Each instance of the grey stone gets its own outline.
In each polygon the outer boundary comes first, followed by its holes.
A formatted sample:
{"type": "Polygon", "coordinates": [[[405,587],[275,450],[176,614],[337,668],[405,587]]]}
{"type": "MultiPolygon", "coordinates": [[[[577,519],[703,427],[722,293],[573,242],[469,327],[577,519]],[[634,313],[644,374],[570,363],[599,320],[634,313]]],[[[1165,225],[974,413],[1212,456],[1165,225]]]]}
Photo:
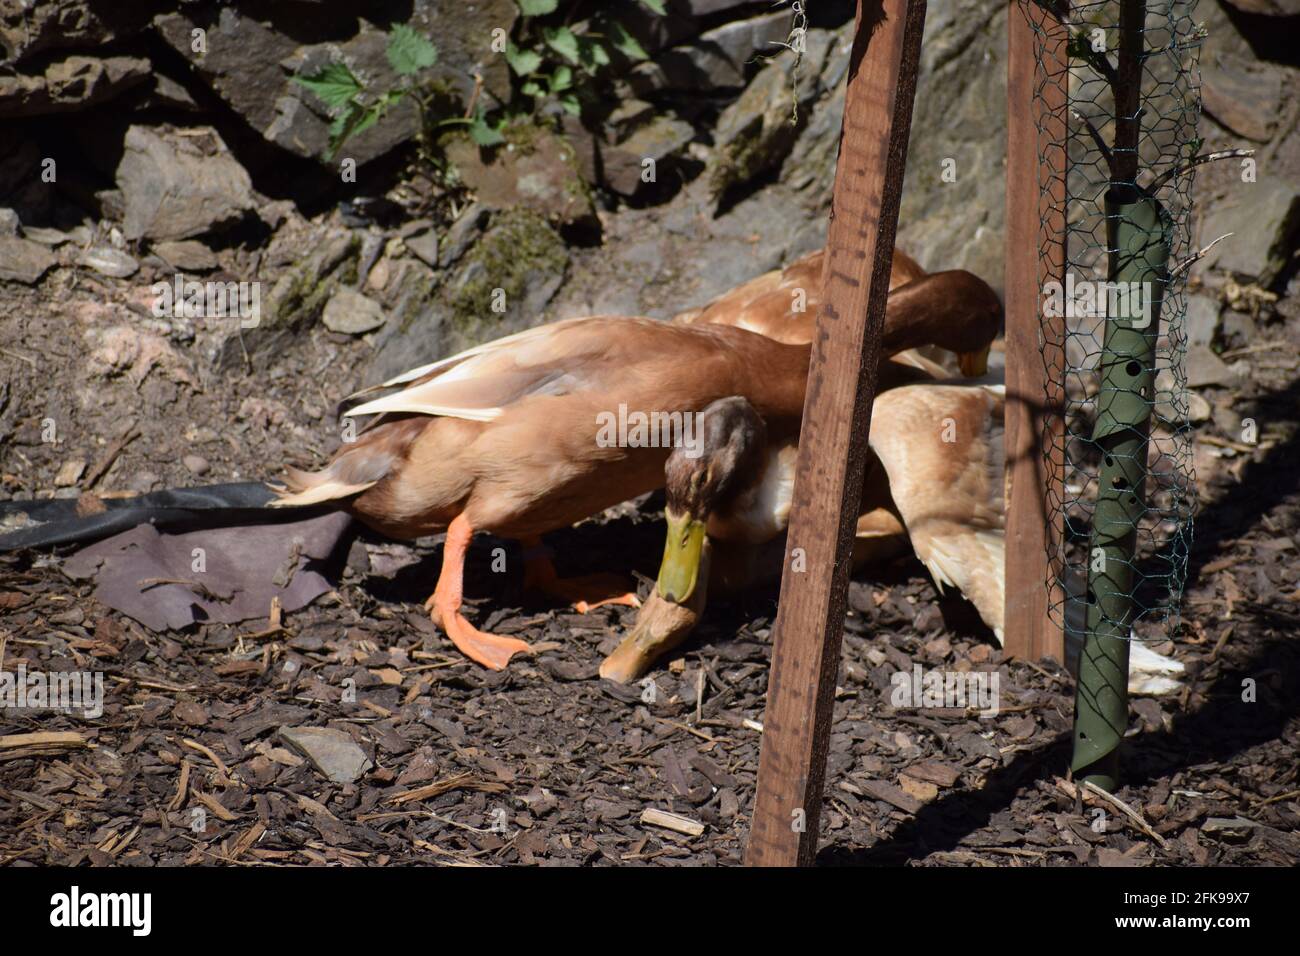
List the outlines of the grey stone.
{"type": "Polygon", "coordinates": [[[1201,226],[1202,245],[1225,234],[1232,235],[1216,245],[1201,262],[1204,268],[1214,267],[1256,279],[1264,287],[1270,286],[1288,262],[1291,245],[1300,225],[1300,193],[1295,185],[1271,176],[1264,176],[1256,183],[1241,183],[1221,202],[1212,204],[1206,209],[1201,226]]]}
{"type": "Polygon", "coordinates": [[[1300,0],[1226,0],[1231,6],[1248,13],[1270,16],[1277,16],[1288,17],[1300,14],[1300,0]]]}
{"type": "Polygon", "coordinates": [[[231,155],[215,130],[203,129],[201,136],[164,136],[153,130],[136,124],[127,131],[123,155],[115,177],[124,201],[123,231],[128,239],[181,239],[196,236],[242,217],[256,206],[248,173],[231,155]],[[207,152],[199,146],[199,139],[207,146],[207,152]]]}
{"type": "Polygon", "coordinates": [[[71,236],[67,233],[57,229],[41,227],[27,227],[22,230],[25,237],[50,247],[56,247],[73,240],[71,236]]]}
{"type": "Polygon", "coordinates": [[[1187,384],[1191,389],[1209,385],[1224,386],[1234,384],[1238,377],[1233,370],[1219,356],[1206,346],[1191,346],[1187,351],[1184,362],[1187,384]]]}
{"type": "Polygon", "coordinates": [[[210,469],[210,465],[207,459],[202,456],[195,454],[188,454],[182,457],[182,464],[194,475],[199,476],[206,474],[210,469]]]}
{"type": "Polygon", "coordinates": [[[639,64],[628,73],[627,84],[636,95],[643,96],[668,90],[705,92],[739,88],[745,84],[746,65],[758,53],[771,55],[780,51],[776,43],[788,40],[792,14],[786,10],[725,24],[702,34],[692,42],[666,50],[651,61],[639,64]]]}
{"type": "Polygon", "coordinates": [[[372,331],[382,326],[388,320],[381,305],[363,294],[345,287],[339,287],[333,293],[323,311],[322,321],[325,326],[332,331],[345,334],[357,335],[372,331]]]}
{"type": "Polygon", "coordinates": [[[1209,345],[1213,340],[1219,324],[1220,304],[1214,297],[1200,293],[1190,293],[1187,298],[1184,326],[1184,334],[1189,345],[1209,345]]]}
{"type": "Polygon", "coordinates": [[[1005,122],[1007,5],[997,0],[957,0],[929,8],[921,50],[921,64],[913,116],[897,242],[929,269],[968,269],[1000,291],[1003,284],[1006,129],[1005,122]],[[943,160],[955,159],[957,182],[942,182],[943,160]]]}
{"type": "Polygon", "coordinates": [[[717,200],[733,187],[747,182],[779,166],[790,152],[807,117],[807,107],[817,93],[816,72],[801,65],[801,73],[797,81],[794,72],[795,55],[787,51],[765,66],[739,97],[723,111],[714,130],[715,147],[706,168],[711,193],[717,200]]]}
{"type": "Polygon", "coordinates": [[[415,255],[431,267],[437,267],[439,258],[439,238],[436,230],[430,229],[417,235],[403,238],[403,244],[415,255]]]}
{"type": "Polygon", "coordinates": [[[315,768],[333,783],[346,784],[355,782],[373,766],[372,762],[349,735],[337,729],[324,727],[301,727],[295,728],[281,727],[278,735],[288,744],[303,755],[315,768]]]}
{"type": "Polygon", "coordinates": [[[217,268],[219,264],[217,257],[205,244],[196,240],[160,241],[152,246],[152,251],[169,265],[177,269],[198,272],[206,272],[217,268]]]}
{"type": "Polygon", "coordinates": [[[0,236],[18,236],[20,232],[21,224],[19,217],[14,210],[6,208],[0,208],[0,236]]]}
{"type": "Polygon", "coordinates": [[[42,75],[22,75],[0,76],[0,117],[16,117],[71,112],[104,102],[145,81],[152,74],[149,61],[137,57],[119,56],[100,59],[77,55],[48,65],[42,75]]]}
{"type": "Polygon", "coordinates": [[[1280,116],[1284,87],[1286,83],[1282,69],[1265,63],[1251,62],[1229,53],[1222,52],[1210,56],[1202,66],[1202,97],[1205,111],[1231,131],[1260,142],[1267,141],[1280,116]]]}
{"type": "Polygon", "coordinates": [[[695,135],[694,128],[688,123],[670,115],[661,115],[638,129],[622,142],[601,149],[604,184],[613,191],[628,196],[636,194],[645,184],[642,179],[645,159],[653,159],[656,165],[655,176],[657,181],[662,172],[659,165],[682,150],[695,135]]]}
{"type": "Polygon", "coordinates": [[[113,278],[127,278],[139,270],[139,263],[135,258],[124,252],[108,246],[98,245],[84,250],[79,253],[76,260],[78,264],[91,269],[103,275],[113,278]]]}
{"type": "Polygon", "coordinates": [[[491,210],[481,203],[475,202],[462,211],[460,216],[449,230],[437,263],[441,267],[445,268],[460,260],[466,252],[479,238],[491,219],[491,210]]]}
{"type": "Polygon", "coordinates": [[[57,259],[45,246],[30,240],[13,236],[0,236],[0,281],[34,284],[50,269],[57,264],[57,259]]]}
{"type": "Polygon", "coordinates": [[[0,59],[9,64],[18,64],[37,54],[63,49],[94,48],[135,35],[147,27],[157,5],[153,2],[120,3],[106,0],[42,0],[38,3],[21,0],[8,0],[0,4],[0,59]]]}

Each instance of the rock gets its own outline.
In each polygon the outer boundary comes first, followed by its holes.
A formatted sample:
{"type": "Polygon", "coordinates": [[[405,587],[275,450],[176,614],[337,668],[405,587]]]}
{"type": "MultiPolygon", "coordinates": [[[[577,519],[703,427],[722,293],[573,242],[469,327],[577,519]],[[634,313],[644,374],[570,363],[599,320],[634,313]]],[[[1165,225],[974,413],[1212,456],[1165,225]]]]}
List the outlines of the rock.
{"type": "Polygon", "coordinates": [[[332,728],[302,727],[296,728],[281,727],[278,735],[294,749],[301,753],[311,764],[331,782],[341,784],[353,783],[372,767],[372,763],[363,750],[345,732],[332,728]]]}
{"type": "Polygon", "coordinates": [[[1249,61],[1225,52],[1219,52],[1202,65],[1202,97],[1205,111],[1226,128],[1247,138],[1262,142],[1267,141],[1282,112],[1281,107],[1286,80],[1281,69],[1270,64],[1249,61]]]}
{"type": "Polygon", "coordinates": [[[1192,293],[1187,296],[1186,313],[1183,326],[1186,339],[1189,345],[1210,345],[1218,328],[1221,308],[1218,300],[1211,296],[1200,293],[1192,293]]]}
{"type": "Polygon", "coordinates": [[[345,287],[339,287],[334,292],[325,307],[322,317],[323,324],[331,331],[346,334],[357,335],[372,331],[382,326],[387,318],[381,305],[363,294],[345,287]]]}
{"type": "Polygon", "coordinates": [[[562,225],[596,221],[590,192],[578,173],[574,151],[565,141],[547,131],[535,130],[524,146],[497,148],[490,159],[484,159],[481,150],[468,139],[456,140],[447,147],[447,157],[459,173],[462,181],[475,193],[478,203],[489,209],[504,210],[522,206],[536,211],[552,223],[562,225]]]}
{"type": "Polygon", "coordinates": [[[99,0],[42,0],[38,3],[21,1],[0,3],[0,59],[11,65],[19,63],[38,53],[62,49],[99,47],[116,40],[132,36],[144,29],[156,10],[156,3],[121,3],[99,0]]]}
{"type": "Polygon", "coordinates": [[[460,260],[468,249],[477,241],[490,222],[492,211],[482,204],[475,202],[462,211],[461,215],[452,226],[448,233],[439,256],[438,265],[444,268],[460,260]]]}
{"type": "Polygon", "coordinates": [[[35,283],[51,268],[57,264],[57,259],[46,247],[28,239],[11,236],[0,236],[0,281],[17,282],[30,285],[35,283]]]}
{"type": "Polygon", "coordinates": [[[406,248],[431,267],[437,268],[439,259],[439,237],[435,230],[430,229],[422,233],[408,237],[404,237],[402,241],[406,248]]]}
{"type": "Polygon", "coordinates": [[[704,93],[739,88],[745,85],[747,64],[759,53],[771,55],[780,49],[774,44],[788,40],[792,14],[787,9],[744,20],[730,22],[702,34],[693,42],[664,51],[651,61],[639,64],[627,74],[627,84],[637,96],[645,97],[668,90],[704,93]]]}
{"type": "Polygon", "coordinates": [[[68,459],[60,468],[54,479],[55,486],[61,488],[74,487],[85,470],[87,464],[85,459],[68,459]]]}
{"type": "MultiPolygon", "coordinates": [[[[1008,5],[997,0],[958,0],[931,6],[926,19],[897,243],[930,269],[969,269],[1001,292],[1003,276],[1006,135],[1005,120],[1006,30],[1008,5]],[[944,159],[955,161],[956,182],[943,182],[944,159]]],[[[838,44],[832,60],[847,69],[847,60],[834,59],[843,47],[838,44]]],[[[833,147],[824,161],[833,169],[835,153],[833,147]]]]}
{"type": "Polygon", "coordinates": [[[215,254],[203,243],[195,240],[160,241],[152,246],[152,251],[173,268],[195,272],[206,272],[218,268],[219,262],[215,254]]]}
{"type": "Polygon", "coordinates": [[[77,55],[48,65],[42,75],[22,75],[0,76],[0,117],[16,117],[71,112],[102,103],[143,82],[151,76],[152,68],[148,61],[137,57],[119,56],[102,59],[77,55]]]}
{"type": "Polygon", "coordinates": [[[665,172],[661,165],[683,149],[695,135],[694,129],[689,123],[668,115],[661,115],[638,129],[622,142],[614,146],[602,148],[603,182],[612,191],[628,196],[636,194],[646,184],[642,178],[645,160],[652,159],[655,163],[655,182],[659,181],[665,172]]]}
{"type": "Polygon", "coordinates": [[[248,174],[232,156],[215,130],[201,127],[202,136],[161,135],[152,129],[136,125],[127,130],[123,155],[115,176],[124,201],[124,233],[127,239],[182,239],[202,234],[238,219],[256,207],[248,174]]]}
{"type": "Polygon", "coordinates": [[[1241,11],[1258,15],[1288,17],[1300,14],[1300,0],[1225,0],[1229,5],[1241,11]]]}
{"type": "Polygon", "coordinates": [[[714,131],[715,148],[706,169],[711,194],[718,200],[734,186],[741,185],[779,166],[790,152],[807,117],[807,108],[817,91],[815,72],[803,69],[796,85],[793,54],[787,51],[764,67],[736,101],[727,107],[720,116],[714,131]]]}
{"type": "Polygon", "coordinates": [[[108,246],[98,245],[82,251],[78,254],[76,262],[101,274],[113,278],[126,278],[134,274],[140,267],[136,259],[126,253],[108,246]]]}
{"type": "Polygon", "coordinates": [[[1187,384],[1191,389],[1209,385],[1224,386],[1234,384],[1237,377],[1229,366],[1206,345],[1191,346],[1187,351],[1184,362],[1187,384]]]}
{"type": "MultiPolygon", "coordinates": [[[[242,11],[223,5],[212,23],[210,13],[171,12],[155,18],[155,29],[175,51],[192,63],[200,78],[265,139],[296,155],[325,161],[329,150],[330,111],[314,94],[292,80],[295,75],[312,75],[329,63],[342,61],[379,91],[397,87],[397,77],[387,59],[387,34],[342,6],[317,3],[307,35],[328,41],[300,44],[298,31],[283,29],[278,19],[254,5],[242,11]],[[191,30],[201,26],[207,31],[207,52],[199,57],[191,54],[191,30]]],[[[448,0],[417,0],[405,21],[432,39],[438,50],[438,61],[420,76],[421,82],[447,90],[464,102],[471,95],[477,74],[487,91],[500,101],[510,99],[510,79],[505,57],[491,50],[491,39],[498,28],[509,34],[519,12],[510,0],[484,0],[471,4],[453,4],[448,0]]],[[[414,137],[419,130],[419,113],[412,102],[403,98],[378,123],[347,141],[344,154],[362,165],[414,137]]]]}
{"type": "Polygon", "coordinates": [[[193,475],[198,476],[206,474],[210,469],[210,465],[207,459],[197,454],[188,454],[182,457],[182,463],[193,475]]]}
{"type": "Polygon", "coordinates": [[[1236,274],[1253,278],[1262,286],[1269,287],[1287,265],[1295,236],[1300,229],[1300,187],[1274,176],[1261,176],[1258,182],[1238,184],[1223,201],[1208,206],[1203,216],[1200,234],[1204,238],[1200,246],[1228,233],[1233,235],[1214,246],[1202,261],[1202,268],[1216,267],[1236,274]]]}
{"type": "Polygon", "coordinates": [[[27,238],[46,246],[57,247],[73,240],[72,236],[67,233],[57,229],[40,227],[28,227],[23,229],[23,235],[27,238]]]}
{"type": "Polygon", "coordinates": [[[21,229],[21,223],[18,215],[14,210],[6,208],[0,208],[0,237],[15,237],[19,236],[21,229]]]}

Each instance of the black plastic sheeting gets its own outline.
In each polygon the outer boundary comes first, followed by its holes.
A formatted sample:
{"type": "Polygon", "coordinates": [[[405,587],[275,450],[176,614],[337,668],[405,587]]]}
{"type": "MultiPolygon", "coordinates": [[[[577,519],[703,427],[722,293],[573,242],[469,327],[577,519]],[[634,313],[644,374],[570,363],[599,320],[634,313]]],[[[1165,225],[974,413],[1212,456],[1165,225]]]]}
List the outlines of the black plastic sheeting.
{"type": "Polygon", "coordinates": [[[269,508],[276,494],[261,482],[242,482],[191,488],[170,489],[128,498],[102,498],[106,512],[77,516],[77,498],[0,502],[0,521],[16,513],[24,514],[39,525],[0,535],[0,552],[92,543],[148,522],[161,531],[180,532],[216,527],[291,522],[335,510],[327,506],[269,508]]]}

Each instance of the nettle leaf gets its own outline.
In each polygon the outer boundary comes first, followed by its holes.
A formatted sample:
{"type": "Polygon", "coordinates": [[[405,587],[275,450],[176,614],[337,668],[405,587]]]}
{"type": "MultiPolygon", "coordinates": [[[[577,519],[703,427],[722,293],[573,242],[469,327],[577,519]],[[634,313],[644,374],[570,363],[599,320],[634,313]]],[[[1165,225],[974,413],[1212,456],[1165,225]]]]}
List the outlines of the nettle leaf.
{"type": "Polygon", "coordinates": [[[573,84],[573,73],[572,69],[563,65],[558,66],[549,79],[549,85],[551,93],[557,93],[571,88],[573,84]]]}
{"type": "Polygon", "coordinates": [[[387,47],[387,57],[394,70],[400,75],[410,75],[433,65],[437,59],[437,50],[431,41],[405,24],[396,24],[390,32],[387,47]]]}
{"type": "Polygon", "coordinates": [[[476,144],[483,147],[498,145],[506,141],[500,127],[504,125],[503,121],[495,125],[489,123],[484,113],[478,112],[469,126],[470,136],[476,144]]]}
{"type": "Polygon", "coordinates": [[[555,12],[558,7],[558,0],[516,0],[520,12],[526,16],[543,16],[555,12]]]}
{"type": "Polygon", "coordinates": [[[521,92],[525,95],[531,97],[536,97],[541,96],[545,92],[541,83],[535,80],[529,80],[524,83],[521,88],[521,92]]]}
{"type": "Polygon", "coordinates": [[[329,64],[317,73],[309,77],[295,76],[294,81],[314,93],[332,110],[339,109],[350,103],[355,96],[363,91],[363,86],[347,66],[341,62],[329,64]]]}
{"type": "Polygon", "coordinates": [[[611,61],[608,50],[604,42],[590,37],[578,37],[580,47],[579,54],[580,65],[589,73],[594,72],[601,67],[609,65],[611,61]]]}
{"type": "Polygon", "coordinates": [[[643,60],[648,59],[648,54],[635,37],[628,33],[621,23],[615,21],[610,24],[609,30],[611,42],[614,48],[631,60],[643,60]]]}
{"type": "Polygon", "coordinates": [[[559,103],[564,110],[572,115],[580,115],[581,111],[581,105],[577,96],[572,93],[567,93],[559,97],[559,103]]]}
{"type": "Polygon", "coordinates": [[[664,3],[660,0],[640,0],[641,4],[660,16],[664,16],[667,12],[664,3]]]}
{"type": "Polygon", "coordinates": [[[577,64],[580,58],[579,39],[568,27],[560,27],[556,28],[546,28],[543,32],[544,40],[549,47],[572,64],[577,64]]]}
{"type": "Polygon", "coordinates": [[[512,70],[519,76],[526,76],[535,72],[542,65],[542,55],[532,50],[519,49],[512,44],[507,47],[506,54],[507,61],[512,70]]]}

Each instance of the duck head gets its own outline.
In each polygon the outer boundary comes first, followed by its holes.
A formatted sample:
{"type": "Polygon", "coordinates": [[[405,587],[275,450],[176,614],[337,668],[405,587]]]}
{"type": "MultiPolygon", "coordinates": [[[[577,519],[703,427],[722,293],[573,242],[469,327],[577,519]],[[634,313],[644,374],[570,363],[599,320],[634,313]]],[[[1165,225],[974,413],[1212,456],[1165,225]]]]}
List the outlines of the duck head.
{"type": "Polygon", "coordinates": [[[665,464],[666,515],[667,529],[664,554],[655,588],[642,607],[631,635],[601,664],[600,676],[627,683],[639,678],[661,654],[680,643],[696,626],[706,600],[710,559],[707,529],[710,516],[726,510],[756,479],[764,466],[767,444],[767,426],[747,400],[741,397],[730,397],[713,402],[702,411],[699,442],[674,449],[665,464]]]}
{"type": "Polygon", "coordinates": [[[986,374],[991,343],[1000,331],[1003,319],[1003,307],[996,293],[987,283],[963,269],[929,274],[890,291],[883,335],[884,350],[889,354],[924,345],[936,345],[957,353],[959,366],[964,376],[977,377],[986,374]]]}

